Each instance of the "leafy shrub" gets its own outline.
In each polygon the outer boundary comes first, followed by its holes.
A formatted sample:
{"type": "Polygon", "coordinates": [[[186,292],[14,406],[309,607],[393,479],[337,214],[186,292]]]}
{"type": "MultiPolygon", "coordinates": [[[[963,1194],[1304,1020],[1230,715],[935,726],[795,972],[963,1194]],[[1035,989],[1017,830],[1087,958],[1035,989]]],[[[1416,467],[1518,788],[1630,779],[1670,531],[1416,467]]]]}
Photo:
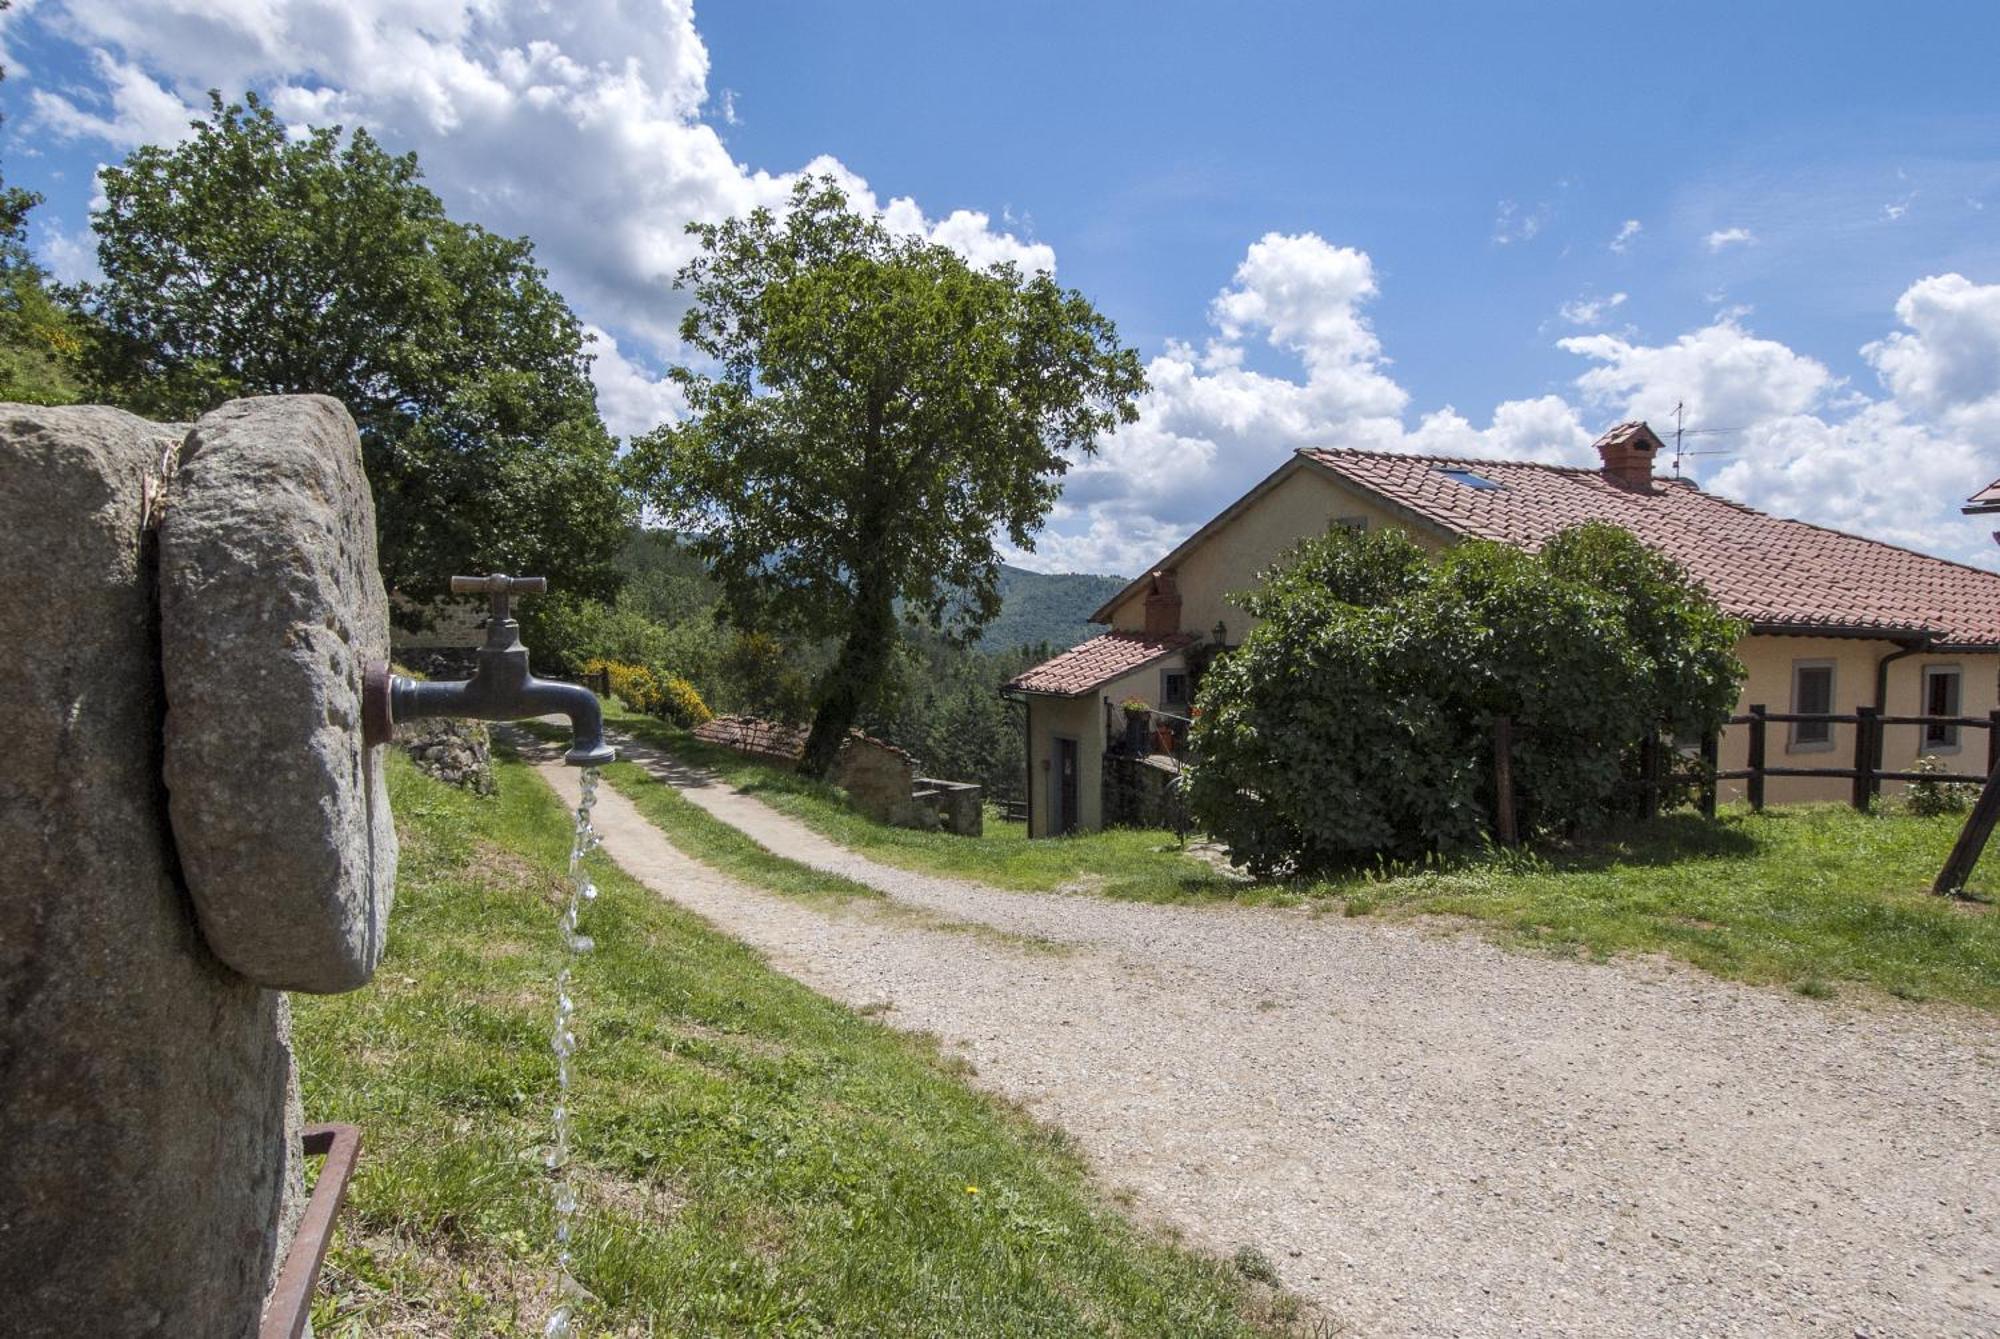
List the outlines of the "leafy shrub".
{"type": "MultiPolygon", "coordinates": [[[[1928,775],[1924,779],[1910,783],[1906,797],[1906,808],[1912,815],[1925,817],[1964,813],[1976,797],[1978,787],[1970,783],[1938,780],[1928,775]]],[[[1944,774],[1950,770],[1936,755],[1926,754],[1917,759],[1910,770],[1926,774],[1944,774]]]]}
{"type": "Polygon", "coordinates": [[[606,674],[611,692],[633,710],[657,715],[665,699],[662,681],[647,667],[626,662],[592,658],[582,666],[586,674],[606,674]]]}
{"type": "Polygon", "coordinates": [[[708,707],[698,691],[688,680],[677,675],[669,675],[660,683],[660,703],[656,713],[685,728],[711,721],[714,714],[708,707]]]}
{"type": "Polygon", "coordinates": [[[1198,695],[1189,799],[1197,818],[1255,873],[1309,875],[1381,858],[1405,859],[1477,846],[1488,832],[1493,805],[1491,747],[1494,720],[1511,719],[1517,817],[1524,832],[1559,835],[1602,822],[1613,810],[1647,731],[1693,733],[1719,726],[1734,700],[1741,671],[1731,649],[1741,632],[1680,570],[1617,528],[1592,525],[1560,535],[1537,556],[1496,543],[1466,542],[1432,558],[1401,532],[1336,530],[1301,545],[1242,602],[1260,622],[1241,645],[1208,669],[1198,695]]]}
{"type": "Polygon", "coordinates": [[[681,726],[690,727],[713,719],[713,714],[694,685],[679,675],[657,672],[649,667],[625,662],[594,658],[584,663],[581,670],[588,674],[604,673],[607,677],[610,691],[633,710],[661,717],[681,726]]]}

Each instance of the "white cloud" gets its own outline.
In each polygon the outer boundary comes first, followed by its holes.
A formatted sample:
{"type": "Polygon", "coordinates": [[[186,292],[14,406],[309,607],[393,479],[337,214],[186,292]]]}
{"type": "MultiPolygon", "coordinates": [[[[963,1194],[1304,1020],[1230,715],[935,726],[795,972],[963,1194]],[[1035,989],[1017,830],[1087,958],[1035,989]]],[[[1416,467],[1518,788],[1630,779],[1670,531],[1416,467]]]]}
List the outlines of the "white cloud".
{"type": "Polygon", "coordinates": [[[1559,313],[1564,320],[1573,325],[1592,327],[1601,325],[1609,314],[1628,300],[1628,294],[1621,291],[1602,297],[1580,297],[1564,304],[1559,309],[1559,313]]]}
{"type": "Polygon", "coordinates": [[[1747,308],[1722,312],[1707,325],[1660,344],[1609,332],[1569,336],[1556,346],[1587,361],[1570,397],[1554,394],[1500,403],[1484,427],[1448,405],[1404,425],[1408,395],[1392,378],[1365,310],[1378,288],[1368,255],[1309,236],[1268,235],[1250,247],[1232,282],[1209,306],[1212,337],[1202,348],[1177,343],[1151,362],[1140,422],[1107,440],[1100,455],[1078,467],[1034,554],[1014,557],[1041,570],[1141,571],[1301,446],[1352,446],[1460,457],[1593,465],[1592,439],[1609,422],[1637,417],[1669,430],[1676,404],[1685,403],[1689,426],[1729,430],[1692,441],[1726,455],[1689,457],[1685,473],[1751,505],[1989,566],[2000,563],[1982,528],[1957,514],[1958,501],[2000,473],[2000,286],[1980,287],[1955,274],[1918,281],[1904,294],[1895,311],[1905,328],[1864,349],[1890,394],[1880,400],[1855,391],[1819,360],[1746,328],[1747,308]],[[1245,366],[1258,340],[1296,358],[1299,372],[1289,376],[1245,366]]]}
{"type": "Polygon", "coordinates": [[[1704,238],[1707,249],[1712,253],[1721,251],[1731,246],[1755,244],[1757,239],[1750,229],[1742,227],[1732,227],[1727,229],[1712,231],[1704,238]]]}
{"type": "Polygon", "coordinates": [[[1559,339],[1557,347],[1600,363],[1575,380],[1588,402],[1612,408],[1619,418],[1670,420],[1676,403],[1686,403],[1689,422],[1732,428],[1779,416],[1804,413],[1819,403],[1838,382],[1824,365],[1777,342],[1755,337],[1728,315],[1667,345],[1648,346],[1606,333],[1559,339]]]}
{"type": "Polygon", "coordinates": [[[2000,473],[2000,441],[1965,431],[1973,419],[1991,411],[2000,357],[1992,295],[1955,275],[1915,283],[1896,306],[1908,330],[1866,347],[1892,396],[1879,400],[1851,391],[1818,360],[1745,330],[1734,313],[1668,343],[1650,346],[1606,335],[1565,338],[1558,345],[1598,363],[1575,380],[1584,401],[1611,417],[1648,419],[1659,429],[1671,423],[1674,404],[1685,400],[1689,425],[1725,430],[1699,439],[1699,450],[1727,450],[1727,456],[1690,459],[1690,472],[1718,491],[1761,508],[1993,567],[1997,557],[1981,529],[1958,514],[1959,501],[2000,473]]]}
{"type": "Polygon", "coordinates": [[[688,406],[679,386],[628,357],[612,334],[598,327],[585,327],[594,340],[589,349],[593,357],[592,375],[596,386],[599,411],[610,433],[626,440],[665,424],[681,420],[688,406]]]}
{"type": "Polygon", "coordinates": [[[37,218],[33,223],[37,239],[36,251],[38,258],[56,280],[68,284],[95,282],[103,277],[98,266],[93,233],[86,228],[67,230],[51,219],[37,218]]]}
{"type": "Polygon", "coordinates": [[[1403,425],[1408,393],[1388,374],[1379,341],[1364,312],[1378,287],[1367,253],[1330,243],[1315,234],[1273,234],[1251,245],[1229,283],[1208,306],[1212,335],[1201,348],[1177,341],[1147,364],[1150,389],[1140,402],[1140,421],[1105,440],[1098,454],[1072,468],[1061,503],[1032,555],[1014,554],[1016,560],[1042,570],[1100,570],[1137,573],[1302,446],[1349,446],[1492,458],[1505,457],[1580,462],[1591,439],[1573,409],[1556,396],[1501,404],[1483,429],[1448,407],[1426,416],[1413,433],[1403,425]],[[1247,366],[1259,343],[1296,363],[1297,374],[1288,376],[1247,366]]]}
{"type": "Polygon", "coordinates": [[[1615,236],[1607,243],[1608,249],[1616,253],[1625,253],[1643,230],[1643,225],[1639,219],[1626,219],[1615,236]]]}
{"type": "MultiPolygon", "coordinates": [[[[177,139],[211,86],[232,97],[254,88],[288,121],[366,126],[395,150],[416,149],[428,179],[453,212],[504,233],[533,237],[539,257],[581,316],[640,350],[672,358],[684,298],[672,290],[672,277],[694,250],[684,226],[783,202],[797,173],[758,170],[734,160],[703,114],[709,108],[708,55],[687,0],[384,0],[70,0],[36,6],[30,19],[87,51],[98,83],[86,89],[35,87],[32,114],[53,132],[101,140],[113,148],[177,139]]],[[[1052,248],[993,229],[988,215],[964,208],[933,222],[913,201],[899,197],[879,205],[899,227],[955,246],[979,264],[1009,258],[1028,268],[1054,268],[1052,248]]],[[[870,186],[829,156],[800,168],[837,174],[863,208],[880,204],[870,186]]],[[[632,382],[607,359],[599,367],[606,395],[629,396],[632,382]]]]}
{"type": "Polygon", "coordinates": [[[183,100],[135,64],[118,58],[103,49],[92,50],[90,59],[101,84],[90,92],[65,94],[37,88],[29,96],[34,120],[63,138],[99,139],[123,151],[148,142],[172,142],[183,136],[194,113],[183,100]]]}
{"type": "Polygon", "coordinates": [[[1953,272],[1918,280],[1899,299],[1894,310],[1907,330],[1895,332],[1862,349],[1887,388],[1899,400],[1964,432],[2000,440],[2000,285],[1979,285],[1953,272]]]}
{"type": "Polygon", "coordinates": [[[1546,201],[1524,209],[1512,200],[1502,200],[1498,207],[1491,240],[1500,245],[1508,245],[1531,240],[1540,234],[1553,217],[1553,207],[1546,201]]]}

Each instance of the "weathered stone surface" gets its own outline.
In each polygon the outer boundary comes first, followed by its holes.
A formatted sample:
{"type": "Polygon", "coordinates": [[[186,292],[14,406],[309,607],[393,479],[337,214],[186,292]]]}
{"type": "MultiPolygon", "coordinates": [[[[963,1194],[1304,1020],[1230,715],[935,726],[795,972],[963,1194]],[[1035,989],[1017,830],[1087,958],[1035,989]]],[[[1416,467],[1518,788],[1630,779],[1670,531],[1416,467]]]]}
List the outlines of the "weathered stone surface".
{"type": "Polygon", "coordinates": [[[447,783],[485,795],[494,794],[498,788],[491,764],[491,736],[486,721],[445,718],[422,718],[396,725],[394,735],[397,744],[421,771],[447,783]]]}
{"type": "Polygon", "coordinates": [[[283,1247],[282,1204],[300,1182],[285,1128],[290,1067],[281,996],[243,979],[207,951],[175,867],[160,776],[161,719],[153,554],[142,516],[149,478],[180,435],[111,409],[0,406],[0,642],[8,652],[0,699],[8,739],[0,770],[0,1330],[11,1336],[252,1335],[283,1247]]]}
{"type": "Polygon", "coordinates": [[[162,667],[168,707],[164,758],[173,832],[203,934],[219,958],[259,985],[316,992],[346,991],[366,983],[380,958],[394,882],[396,847],[379,749],[363,749],[360,722],[361,679],[366,663],[388,658],[387,600],[376,564],[375,515],[353,423],[338,401],[296,395],[234,401],[202,418],[188,437],[161,530],[162,667]]]}

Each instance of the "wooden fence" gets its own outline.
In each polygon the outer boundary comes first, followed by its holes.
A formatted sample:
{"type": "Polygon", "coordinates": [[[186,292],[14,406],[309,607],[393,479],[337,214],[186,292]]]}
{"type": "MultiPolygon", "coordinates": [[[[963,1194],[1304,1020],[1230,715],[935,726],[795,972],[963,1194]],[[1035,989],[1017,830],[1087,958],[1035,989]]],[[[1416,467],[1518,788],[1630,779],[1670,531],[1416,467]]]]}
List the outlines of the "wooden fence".
{"type": "MultiPolygon", "coordinates": [[[[1857,810],[1868,811],[1885,781],[1984,784],[2000,765],[2000,709],[1983,716],[1888,715],[1863,705],[1851,713],[1775,713],[1756,703],[1744,714],[1728,718],[1727,725],[1748,727],[1746,767],[1728,770],[1719,769],[1720,735],[1711,733],[1699,745],[1698,806],[1705,817],[1716,817],[1720,781],[1743,781],[1752,809],[1763,810],[1768,779],[1790,777],[1837,778],[1851,781],[1850,801],[1857,810]],[[1885,728],[1895,726],[1924,728],[1934,725],[1987,730],[1986,772],[1886,771],[1883,764],[1885,728]],[[1769,763],[1769,726],[1819,722],[1832,725],[1854,725],[1849,766],[1774,766],[1769,763]]],[[[1499,844],[1513,846],[1519,842],[1512,768],[1513,724],[1503,716],[1493,721],[1494,835],[1499,844]]],[[[1657,818],[1665,792],[1685,782],[1667,774],[1673,749],[1653,735],[1640,743],[1640,775],[1636,780],[1642,818],[1657,818]]]]}
{"type": "MultiPolygon", "coordinates": [[[[1745,768],[1715,771],[1716,739],[1704,741],[1703,754],[1716,781],[1743,780],[1750,805],[1759,811],[1764,807],[1767,779],[1777,777],[1805,777],[1843,779],[1851,781],[1851,804],[1864,812],[1879,795],[1883,781],[1923,781],[1983,784],[2000,761],[2000,709],[1983,716],[1890,715],[1862,705],[1852,713],[1774,713],[1757,703],[1746,714],[1729,718],[1728,724],[1749,729],[1745,768]],[[1898,771],[1883,769],[1885,729],[1894,726],[1926,728],[1933,725],[1987,730],[1986,770],[1978,773],[1898,771]],[[1851,759],[1849,766],[1772,766],[1767,762],[1769,725],[1817,724],[1836,725],[1853,725],[1851,759]]],[[[1712,816],[1715,808],[1714,784],[1703,789],[1702,810],[1712,816]]]]}

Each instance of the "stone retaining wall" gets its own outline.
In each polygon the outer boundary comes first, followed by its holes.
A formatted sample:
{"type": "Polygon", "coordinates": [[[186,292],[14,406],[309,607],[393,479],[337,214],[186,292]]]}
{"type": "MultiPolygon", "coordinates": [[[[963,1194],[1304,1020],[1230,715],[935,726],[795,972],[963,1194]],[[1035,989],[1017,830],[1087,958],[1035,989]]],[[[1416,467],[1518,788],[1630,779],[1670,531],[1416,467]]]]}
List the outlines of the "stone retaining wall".
{"type": "MultiPolygon", "coordinates": [[[[855,806],[870,817],[888,825],[925,830],[943,829],[962,835],[979,835],[983,826],[982,788],[975,784],[919,778],[917,761],[908,751],[853,730],[841,750],[830,780],[848,793],[855,806]]],[[[742,716],[719,717],[693,729],[695,737],[765,763],[788,768],[797,766],[809,732],[806,727],[742,716]]]]}

